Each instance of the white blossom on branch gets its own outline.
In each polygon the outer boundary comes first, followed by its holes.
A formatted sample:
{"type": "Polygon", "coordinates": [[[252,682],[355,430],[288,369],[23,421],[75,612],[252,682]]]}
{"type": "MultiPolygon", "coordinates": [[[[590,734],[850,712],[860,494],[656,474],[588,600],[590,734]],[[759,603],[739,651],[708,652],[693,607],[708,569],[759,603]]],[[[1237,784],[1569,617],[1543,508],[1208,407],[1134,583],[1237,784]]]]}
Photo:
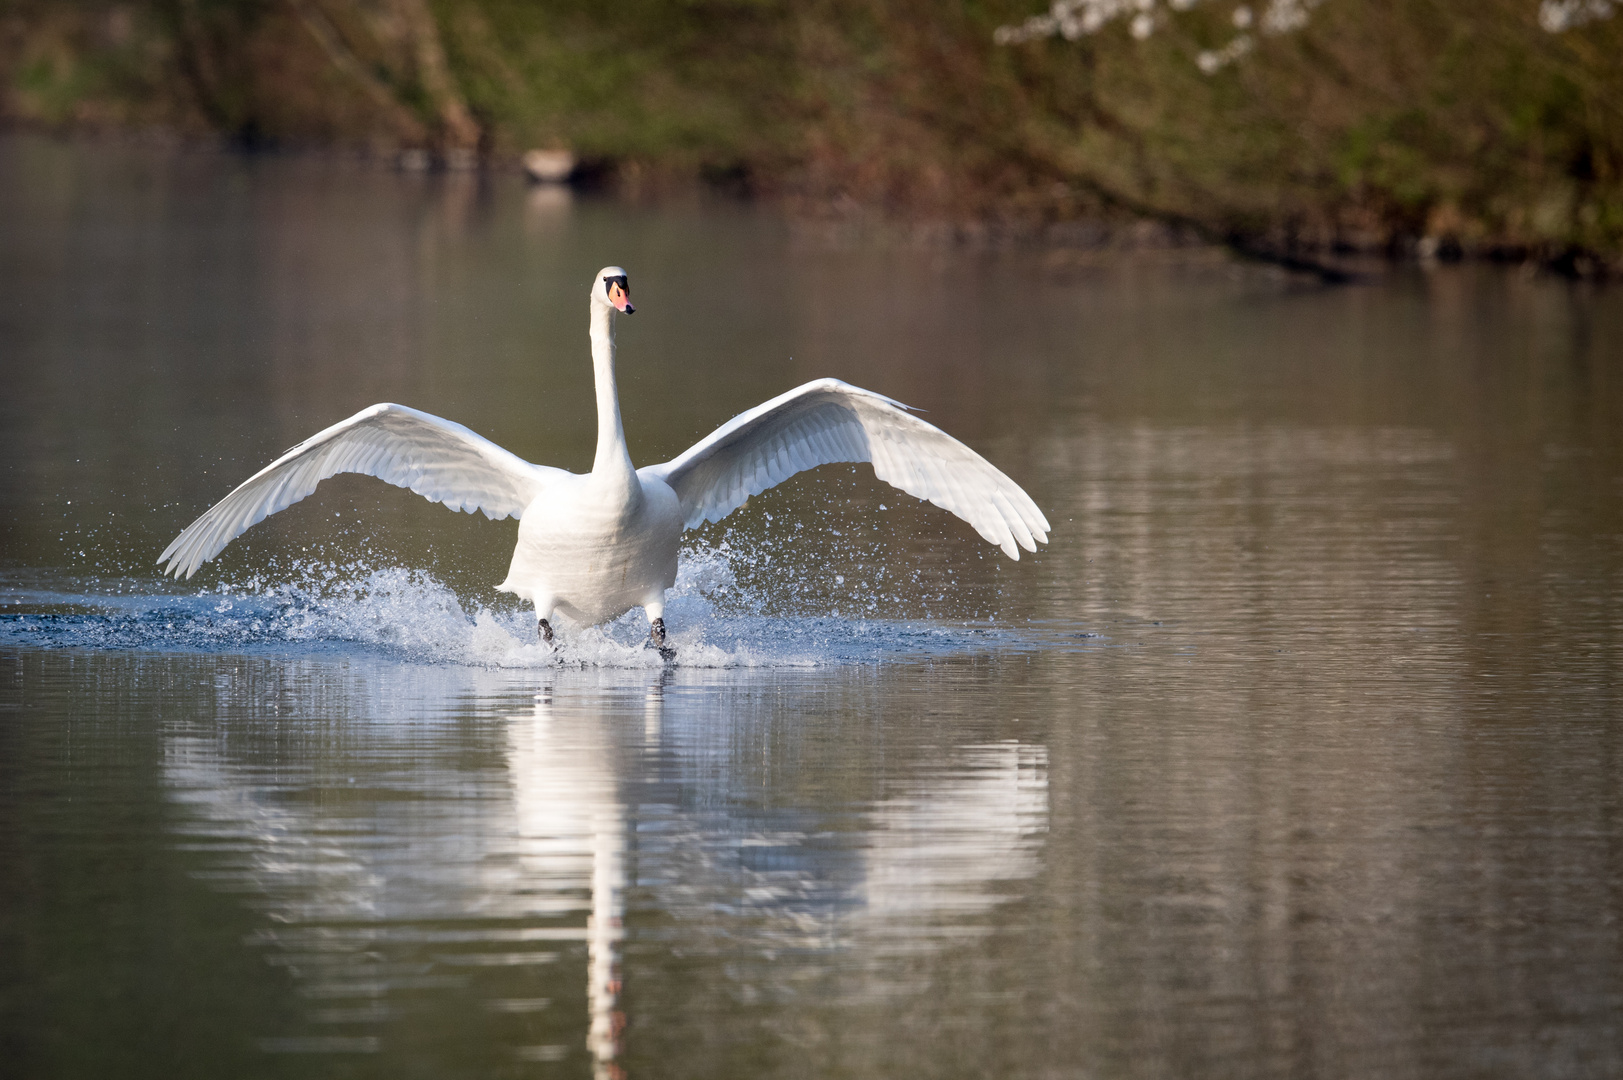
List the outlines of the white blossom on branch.
{"type": "Polygon", "coordinates": [[[1249,34],[1242,33],[1237,35],[1219,50],[1202,50],[1196,57],[1197,65],[1203,74],[1211,75],[1242,57],[1254,47],[1254,41],[1249,34]]]}
{"type": "MultiPolygon", "coordinates": [[[[1058,36],[1073,41],[1095,33],[1113,21],[1126,18],[1131,36],[1142,41],[1171,18],[1170,12],[1185,12],[1204,0],[1054,0],[1046,13],[1029,17],[1021,23],[997,27],[992,38],[997,45],[1009,45],[1058,36]]],[[[1559,33],[1595,21],[1609,18],[1623,8],[1623,0],[1540,0],[1538,23],[1547,33],[1559,33]]],[[[1251,30],[1259,21],[1250,6],[1242,3],[1232,10],[1231,20],[1237,32],[1222,48],[1200,51],[1195,60],[1202,73],[1211,75],[1241,58],[1256,46],[1251,30]]],[[[1278,35],[1299,31],[1309,23],[1312,11],[1325,0],[1267,0],[1258,28],[1263,34],[1278,35]]]]}
{"type": "Polygon", "coordinates": [[[1623,4],[1616,0],[1543,0],[1539,9],[1539,24],[1545,31],[1552,33],[1559,33],[1595,21],[1610,18],[1623,4]]]}
{"type": "MultiPolygon", "coordinates": [[[[994,33],[994,42],[1005,45],[1056,36],[1071,40],[1095,33],[1116,19],[1127,18],[1130,33],[1138,39],[1148,38],[1168,17],[1163,11],[1179,12],[1189,10],[1203,0],[1054,0],[1046,14],[1033,16],[1018,24],[999,27],[994,33]]],[[[1323,0],[1269,0],[1261,18],[1261,29],[1267,33],[1287,33],[1307,25],[1310,11],[1323,0]]],[[[1243,32],[1251,27],[1255,17],[1249,5],[1241,4],[1233,10],[1232,19],[1236,28],[1243,32]]],[[[1580,0],[1584,2],[1612,2],[1608,0],[1580,0]]]]}

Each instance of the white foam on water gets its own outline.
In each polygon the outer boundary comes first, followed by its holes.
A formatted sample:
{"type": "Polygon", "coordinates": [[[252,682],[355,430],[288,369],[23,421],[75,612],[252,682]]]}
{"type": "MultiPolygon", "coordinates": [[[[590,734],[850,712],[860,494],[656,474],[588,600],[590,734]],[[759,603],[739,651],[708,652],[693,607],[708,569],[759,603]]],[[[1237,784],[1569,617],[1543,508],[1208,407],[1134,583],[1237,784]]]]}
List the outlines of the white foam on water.
{"type": "MultiPolygon", "coordinates": [[[[489,605],[465,599],[429,572],[410,568],[312,562],[298,565],[287,580],[250,577],[199,590],[154,580],[72,578],[41,573],[0,584],[0,645],[222,651],[304,648],[361,648],[413,661],[499,667],[658,668],[667,662],[646,645],[648,625],[639,608],[601,627],[579,627],[559,617],[553,647],[540,642],[531,608],[518,603],[489,605]]],[[[987,648],[998,635],[985,627],[914,621],[840,618],[837,614],[772,615],[775,597],[740,587],[732,562],[753,557],[746,549],[726,545],[684,551],[665,615],[677,666],[705,668],[783,667],[886,660],[987,648]]],[[[795,582],[779,579],[791,591],[795,582]]]]}

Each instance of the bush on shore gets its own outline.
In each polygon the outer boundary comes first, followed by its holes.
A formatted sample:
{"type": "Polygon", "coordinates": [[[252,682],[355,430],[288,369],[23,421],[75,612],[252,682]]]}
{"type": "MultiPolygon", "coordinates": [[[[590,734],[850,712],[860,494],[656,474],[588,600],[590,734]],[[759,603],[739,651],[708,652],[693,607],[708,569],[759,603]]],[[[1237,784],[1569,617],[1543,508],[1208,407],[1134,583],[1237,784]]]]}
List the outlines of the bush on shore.
{"type": "Polygon", "coordinates": [[[1193,234],[1280,257],[1361,250],[1531,258],[1577,273],[1623,272],[1623,3],[1606,0],[1404,0],[1251,0],[1114,0],[986,0],[949,5],[927,0],[356,0],[0,0],[0,118],[14,124],[74,128],[153,128],[255,144],[349,146],[384,156],[415,148],[440,161],[512,161],[529,147],[568,148],[628,189],[691,179],[797,200],[806,208],[868,207],[889,216],[986,222],[1027,229],[1069,220],[1154,217],[1193,234]],[[1577,15],[1552,33],[1552,11],[1577,15]]]}

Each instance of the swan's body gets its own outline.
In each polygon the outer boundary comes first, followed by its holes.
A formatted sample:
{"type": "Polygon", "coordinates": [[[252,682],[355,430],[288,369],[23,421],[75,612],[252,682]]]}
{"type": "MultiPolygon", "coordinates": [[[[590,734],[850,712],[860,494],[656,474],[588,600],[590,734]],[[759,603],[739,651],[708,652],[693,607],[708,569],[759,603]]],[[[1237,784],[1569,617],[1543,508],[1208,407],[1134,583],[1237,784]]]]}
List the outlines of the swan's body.
{"type": "Polygon", "coordinates": [[[646,608],[652,621],[662,616],[664,593],[675,584],[682,519],[676,494],[661,479],[644,479],[631,471],[609,483],[595,473],[566,477],[542,493],[521,518],[517,543],[507,579],[498,587],[533,602],[541,619],[555,609],[588,626],[612,620],[637,605],[646,608]]]}
{"type": "Polygon", "coordinates": [[[879,479],[955,513],[1012,558],[1047,541],[1048,521],[1022,489],[974,451],[883,396],[830,378],[807,383],[734,418],[672,461],[635,470],[628,453],[617,400],[613,324],[617,311],[632,312],[624,270],[608,266],[593,280],[590,327],[600,425],[593,469],[586,475],[530,464],[458,424],[399,405],[377,404],[301,443],[245,482],[185,529],[158,558],[168,572],[189,577],[250,526],[312,493],[320,480],[344,471],[372,475],[459,510],[520,519],[517,544],[503,589],[533,602],[544,638],[555,610],[588,625],[609,621],[638,605],[650,616],[652,643],[663,646],[663,602],[675,581],[681,532],[724,517],[748,499],[805,469],[832,462],[871,462],[879,479]]]}

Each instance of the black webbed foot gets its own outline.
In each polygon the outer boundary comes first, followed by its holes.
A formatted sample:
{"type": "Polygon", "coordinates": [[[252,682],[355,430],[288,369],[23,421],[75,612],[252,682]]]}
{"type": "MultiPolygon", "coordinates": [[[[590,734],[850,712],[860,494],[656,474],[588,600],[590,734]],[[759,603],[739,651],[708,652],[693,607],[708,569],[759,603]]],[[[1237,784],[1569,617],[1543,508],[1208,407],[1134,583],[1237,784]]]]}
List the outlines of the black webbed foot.
{"type": "Polygon", "coordinates": [[[666,661],[675,660],[676,650],[665,644],[666,634],[663,618],[654,618],[651,623],[649,638],[645,643],[646,648],[657,649],[662,659],[666,661]]]}
{"type": "Polygon", "coordinates": [[[552,628],[548,620],[543,618],[538,621],[538,629],[542,643],[552,644],[554,636],[552,628]]]}

